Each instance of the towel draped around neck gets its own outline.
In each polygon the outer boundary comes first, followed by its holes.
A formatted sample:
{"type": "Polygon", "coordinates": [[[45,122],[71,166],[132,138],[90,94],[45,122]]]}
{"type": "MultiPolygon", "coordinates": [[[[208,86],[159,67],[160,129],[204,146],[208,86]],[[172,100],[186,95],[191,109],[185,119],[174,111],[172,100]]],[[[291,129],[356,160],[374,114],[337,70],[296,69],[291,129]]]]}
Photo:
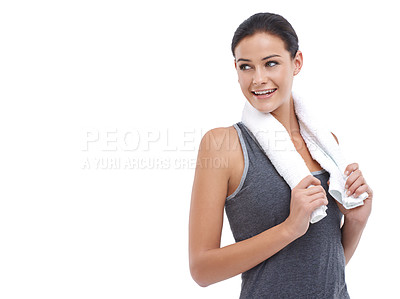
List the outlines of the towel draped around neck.
{"type": "MultiPolygon", "coordinates": [[[[292,93],[294,108],[298,121],[300,129],[300,133],[313,159],[317,161],[330,175],[329,194],[347,209],[354,208],[358,206],[363,205],[363,201],[369,196],[366,192],[356,197],[346,195],[345,184],[347,177],[344,172],[348,164],[339,146],[331,133],[311,110],[305,101],[295,93],[292,93]]],[[[311,174],[303,158],[297,151],[285,127],[270,113],[264,113],[259,111],[255,108],[246,100],[242,115],[242,121],[253,134],[278,172],[292,189],[305,177],[311,174]]],[[[327,215],[326,210],[327,206],[321,206],[313,212],[310,218],[310,222],[314,223],[322,219],[327,215]]]]}

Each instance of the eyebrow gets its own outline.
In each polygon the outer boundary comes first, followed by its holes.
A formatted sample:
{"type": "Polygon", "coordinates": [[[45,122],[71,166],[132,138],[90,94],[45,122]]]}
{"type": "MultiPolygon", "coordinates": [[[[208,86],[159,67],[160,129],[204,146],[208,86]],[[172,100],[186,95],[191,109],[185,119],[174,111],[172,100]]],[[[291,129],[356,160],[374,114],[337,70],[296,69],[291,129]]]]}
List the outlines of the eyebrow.
{"type": "MultiPolygon", "coordinates": [[[[270,55],[261,59],[262,60],[266,60],[273,57],[281,57],[281,56],[277,54],[272,54],[274,55],[270,55]]],[[[237,62],[241,61],[245,61],[249,62],[252,60],[241,58],[240,57],[237,61],[237,62]]]]}

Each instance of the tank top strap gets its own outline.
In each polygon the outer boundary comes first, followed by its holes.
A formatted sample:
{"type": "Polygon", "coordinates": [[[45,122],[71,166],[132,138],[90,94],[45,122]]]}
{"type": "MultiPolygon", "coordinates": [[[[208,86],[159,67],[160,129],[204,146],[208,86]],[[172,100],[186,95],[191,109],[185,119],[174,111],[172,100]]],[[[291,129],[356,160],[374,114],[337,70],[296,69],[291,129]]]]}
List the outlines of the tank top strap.
{"type": "Polygon", "coordinates": [[[244,122],[238,122],[234,125],[237,128],[239,137],[244,144],[249,160],[255,161],[256,160],[263,159],[267,156],[261,145],[260,145],[258,141],[251,131],[242,123],[244,122]]]}
{"type": "Polygon", "coordinates": [[[260,145],[258,141],[252,132],[245,126],[243,122],[239,122],[235,124],[241,129],[243,133],[241,134],[245,135],[246,140],[248,144],[253,146],[254,148],[254,143],[262,153],[265,154],[265,152],[261,145],[260,145]]]}

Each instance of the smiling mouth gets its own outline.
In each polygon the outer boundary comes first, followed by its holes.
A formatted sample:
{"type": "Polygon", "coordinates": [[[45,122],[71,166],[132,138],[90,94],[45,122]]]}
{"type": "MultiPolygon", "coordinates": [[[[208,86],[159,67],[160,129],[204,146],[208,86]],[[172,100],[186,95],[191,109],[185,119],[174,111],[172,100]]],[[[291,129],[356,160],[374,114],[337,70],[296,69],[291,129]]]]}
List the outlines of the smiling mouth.
{"type": "Polygon", "coordinates": [[[269,95],[276,91],[278,89],[276,88],[272,89],[268,89],[255,91],[251,91],[254,95],[258,96],[263,95],[269,95]]]}

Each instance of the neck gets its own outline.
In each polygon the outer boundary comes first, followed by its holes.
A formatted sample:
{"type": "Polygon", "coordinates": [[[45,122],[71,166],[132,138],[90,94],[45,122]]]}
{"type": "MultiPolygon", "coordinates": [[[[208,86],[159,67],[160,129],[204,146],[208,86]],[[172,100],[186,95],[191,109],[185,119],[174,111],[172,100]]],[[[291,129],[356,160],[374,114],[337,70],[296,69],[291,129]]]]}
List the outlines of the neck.
{"type": "Polygon", "coordinates": [[[293,98],[292,95],[291,95],[288,101],[284,102],[280,107],[272,112],[271,113],[286,129],[286,130],[291,137],[294,134],[299,133],[300,130],[296,114],[295,114],[293,98]]]}

